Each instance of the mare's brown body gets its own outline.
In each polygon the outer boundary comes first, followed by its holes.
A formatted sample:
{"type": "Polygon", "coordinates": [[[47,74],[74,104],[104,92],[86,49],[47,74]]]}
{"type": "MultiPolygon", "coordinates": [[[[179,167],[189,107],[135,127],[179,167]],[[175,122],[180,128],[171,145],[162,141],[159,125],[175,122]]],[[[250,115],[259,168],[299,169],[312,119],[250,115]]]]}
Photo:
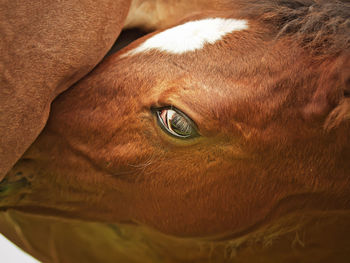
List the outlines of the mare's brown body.
{"type": "Polygon", "coordinates": [[[85,75],[102,59],[114,42],[121,30],[129,9],[130,0],[74,1],[58,1],[54,0],[46,1],[26,1],[8,0],[1,3],[0,12],[1,42],[0,99],[0,180],[36,138],[46,123],[49,113],[51,103],[54,98],[85,75]]]}
{"type": "Polygon", "coordinates": [[[296,2],[288,1],[253,3],[247,8],[221,13],[211,13],[210,17],[246,19],[249,23],[249,29],[228,34],[215,44],[207,44],[202,49],[180,55],[154,50],[132,55],[125,54],[152,36],[147,36],[107,59],[89,75],[55,101],[48,124],[38,139],[9,173],[2,185],[0,198],[2,232],[28,251],[44,261],[71,262],[93,255],[91,262],[123,261],[128,262],[291,262],[347,262],[349,258],[350,206],[350,167],[349,28],[347,22],[350,7],[347,2],[321,3],[306,0],[296,2]],[[160,128],[152,108],[170,106],[180,109],[196,123],[200,136],[187,140],[180,140],[170,136],[160,128]],[[76,249],[72,249],[73,243],[64,243],[68,236],[75,239],[76,249]]]}

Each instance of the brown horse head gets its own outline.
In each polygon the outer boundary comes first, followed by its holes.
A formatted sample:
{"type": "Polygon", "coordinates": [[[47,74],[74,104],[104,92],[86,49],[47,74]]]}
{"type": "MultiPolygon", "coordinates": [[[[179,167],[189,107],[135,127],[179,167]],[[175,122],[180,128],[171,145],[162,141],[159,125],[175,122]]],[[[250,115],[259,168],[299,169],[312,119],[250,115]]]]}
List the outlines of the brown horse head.
{"type": "Polygon", "coordinates": [[[312,1],[259,1],[239,10],[229,12],[198,15],[174,27],[145,36],[103,62],[90,74],[54,102],[49,121],[44,131],[7,177],[7,189],[1,202],[2,209],[14,209],[22,211],[104,222],[131,222],[150,227],[167,234],[190,237],[236,236],[291,214],[326,213],[349,211],[350,195],[349,173],[350,169],[349,26],[348,21],[349,5],[339,1],[332,3],[316,3],[312,1]]]}

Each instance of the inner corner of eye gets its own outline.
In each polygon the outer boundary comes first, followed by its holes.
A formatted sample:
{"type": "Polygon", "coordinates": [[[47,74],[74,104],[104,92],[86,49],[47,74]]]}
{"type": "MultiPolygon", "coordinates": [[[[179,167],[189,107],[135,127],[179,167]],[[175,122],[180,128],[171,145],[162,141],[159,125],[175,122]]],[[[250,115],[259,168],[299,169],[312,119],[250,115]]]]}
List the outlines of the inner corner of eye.
{"type": "Polygon", "coordinates": [[[159,110],[159,116],[165,125],[167,122],[168,114],[167,110],[163,109],[161,110],[159,110]]]}

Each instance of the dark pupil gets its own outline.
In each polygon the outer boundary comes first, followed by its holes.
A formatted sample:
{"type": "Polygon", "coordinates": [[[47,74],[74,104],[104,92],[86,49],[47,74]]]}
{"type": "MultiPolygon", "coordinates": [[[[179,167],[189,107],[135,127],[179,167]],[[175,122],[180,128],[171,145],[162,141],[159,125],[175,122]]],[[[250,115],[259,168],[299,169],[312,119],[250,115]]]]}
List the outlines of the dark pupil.
{"type": "Polygon", "coordinates": [[[173,118],[170,121],[170,128],[175,132],[180,135],[185,136],[191,135],[191,126],[190,126],[185,118],[178,114],[174,114],[173,118]]]}

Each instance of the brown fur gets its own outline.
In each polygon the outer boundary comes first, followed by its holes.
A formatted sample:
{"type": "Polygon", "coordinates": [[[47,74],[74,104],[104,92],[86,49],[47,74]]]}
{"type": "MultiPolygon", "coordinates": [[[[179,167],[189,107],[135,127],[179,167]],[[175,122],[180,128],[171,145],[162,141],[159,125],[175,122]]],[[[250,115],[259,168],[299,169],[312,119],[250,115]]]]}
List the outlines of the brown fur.
{"type": "Polygon", "coordinates": [[[129,8],[129,1],[108,0],[96,1],[55,1],[57,0],[28,2],[8,0],[2,3],[0,9],[1,42],[0,109],[0,180],[36,138],[44,126],[48,117],[51,102],[58,95],[86,74],[102,59],[117,37],[121,29],[129,8]]]}

